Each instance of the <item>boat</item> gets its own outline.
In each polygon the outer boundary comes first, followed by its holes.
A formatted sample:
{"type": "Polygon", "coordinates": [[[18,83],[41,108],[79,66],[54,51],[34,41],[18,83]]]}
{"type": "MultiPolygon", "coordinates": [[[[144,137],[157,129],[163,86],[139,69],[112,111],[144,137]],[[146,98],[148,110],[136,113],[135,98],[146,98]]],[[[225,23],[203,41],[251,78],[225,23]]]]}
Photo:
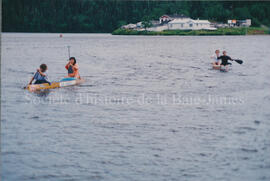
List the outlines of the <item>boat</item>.
{"type": "Polygon", "coordinates": [[[82,79],[78,79],[71,77],[66,77],[68,78],[64,78],[57,82],[53,82],[50,84],[46,83],[40,84],[35,84],[29,85],[25,88],[31,92],[39,91],[41,90],[52,89],[64,87],[76,85],[83,83],[86,80],[82,79]]]}
{"type": "Polygon", "coordinates": [[[220,65],[213,65],[212,68],[216,70],[220,70],[220,65]]]}
{"type": "Polygon", "coordinates": [[[230,67],[229,67],[226,69],[223,65],[222,67],[219,65],[212,65],[212,68],[216,70],[219,70],[223,72],[228,72],[230,67]]]}

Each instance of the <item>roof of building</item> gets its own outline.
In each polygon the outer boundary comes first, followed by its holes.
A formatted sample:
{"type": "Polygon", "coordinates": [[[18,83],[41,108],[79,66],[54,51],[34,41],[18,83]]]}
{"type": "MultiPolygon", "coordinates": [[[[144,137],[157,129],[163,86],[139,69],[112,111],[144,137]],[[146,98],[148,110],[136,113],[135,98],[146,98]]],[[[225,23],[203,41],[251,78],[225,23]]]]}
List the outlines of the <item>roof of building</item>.
{"type": "Polygon", "coordinates": [[[207,20],[201,20],[197,19],[199,20],[192,20],[196,23],[204,23],[209,24],[211,23],[207,20]]]}
{"type": "Polygon", "coordinates": [[[168,15],[172,18],[190,18],[182,14],[178,15],[180,14],[174,14],[172,15],[168,15]]]}
{"type": "Polygon", "coordinates": [[[209,24],[211,23],[207,20],[195,20],[188,18],[184,18],[186,19],[175,19],[169,22],[169,24],[185,23],[198,23],[209,24]]]}
{"type": "Polygon", "coordinates": [[[175,19],[169,22],[169,24],[174,24],[181,23],[185,23],[192,22],[192,19],[188,18],[184,19],[175,19]]]}
{"type": "Polygon", "coordinates": [[[160,17],[161,18],[165,16],[172,18],[190,18],[182,14],[180,16],[179,14],[167,15],[166,14],[160,17]]]}

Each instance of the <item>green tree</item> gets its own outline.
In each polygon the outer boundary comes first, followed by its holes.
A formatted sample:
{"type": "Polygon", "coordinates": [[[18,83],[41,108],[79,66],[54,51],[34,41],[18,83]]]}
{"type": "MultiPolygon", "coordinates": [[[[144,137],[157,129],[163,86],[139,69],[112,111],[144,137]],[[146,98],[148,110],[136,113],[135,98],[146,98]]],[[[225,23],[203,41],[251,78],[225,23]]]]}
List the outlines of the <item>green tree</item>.
{"type": "Polygon", "coordinates": [[[142,20],[142,25],[145,30],[150,27],[152,26],[151,20],[149,16],[144,16],[142,20]]]}
{"type": "Polygon", "coordinates": [[[135,23],[143,20],[148,28],[150,20],[158,19],[162,14],[183,14],[195,18],[207,19],[216,21],[225,22],[229,19],[235,18],[240,19],[251,18],[253,27],[263,25],[270,26],[270,12],[270,2],[242,1],[213,1],[209,2],[205,1],[132,1],[107,0],[2,0],[2,30],[5,32],[111,32],[124,24],[135,23]]]}

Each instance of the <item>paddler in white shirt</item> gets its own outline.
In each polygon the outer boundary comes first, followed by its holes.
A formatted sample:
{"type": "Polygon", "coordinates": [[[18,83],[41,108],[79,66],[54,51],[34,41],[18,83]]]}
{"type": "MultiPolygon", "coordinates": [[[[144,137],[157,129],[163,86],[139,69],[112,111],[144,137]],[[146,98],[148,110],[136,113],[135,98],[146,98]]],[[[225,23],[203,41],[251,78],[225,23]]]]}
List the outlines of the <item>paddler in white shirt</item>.
{"type": "Polygon", "coordinates": [[[215,66],[220,66],[221,62],[218,58],[220,57],[219,53],[221,52],[218,50],[216,50],[214,55],[210,57],[212,58],[210,59],[213,59],[212,65],[215,66]]]}

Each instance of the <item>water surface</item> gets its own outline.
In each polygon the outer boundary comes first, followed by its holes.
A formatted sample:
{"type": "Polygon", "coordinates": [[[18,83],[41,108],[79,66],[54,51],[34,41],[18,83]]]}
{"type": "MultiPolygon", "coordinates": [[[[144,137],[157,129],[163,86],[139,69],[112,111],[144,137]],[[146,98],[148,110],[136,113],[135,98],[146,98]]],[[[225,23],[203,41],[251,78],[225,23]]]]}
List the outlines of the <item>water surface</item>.
{"type": "Polygon", "coordinates": [[[184,37],[178,36],[163,37],[157,36],[114,36],[107,34],[64,34],[62,39],[58,34],[44,34],[2,33],[2,43],[1,88],[2,92],[1,109],[1,160],[3,180],[207,180],[270,180],[270,115],[269,111],[270,101],[270,48],[270,36],[209,36],[198,37],[188,36],[184,37]],[[22,89],[29,81],[31,77],[41,63],[47,63],[50,80],[58,81],[66,74],[65,66],[68,56],[67,45],[71,45],[71,55],[76,57],[80,68],[80,74],[87,80],[83,85],[52,90],[37,94],[28,92],[22,89]],[[230,72],[225,74],[211,68],[209,58],[217,48],[221,50],[226,50],[231,57],[244,60],[244,64],[240,65],[234,62],[230,72]]]}

